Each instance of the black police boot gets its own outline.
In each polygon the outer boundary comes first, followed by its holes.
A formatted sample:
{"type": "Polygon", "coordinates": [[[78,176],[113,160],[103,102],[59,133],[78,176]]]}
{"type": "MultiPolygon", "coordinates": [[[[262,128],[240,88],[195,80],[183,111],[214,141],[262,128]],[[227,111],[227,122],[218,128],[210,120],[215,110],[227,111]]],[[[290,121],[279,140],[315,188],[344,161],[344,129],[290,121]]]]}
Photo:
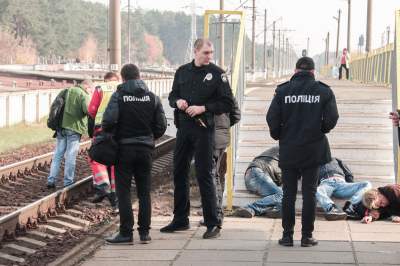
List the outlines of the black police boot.
{"type": "Polygon", "coordinates": [[[190,229],[190,226],[189,221],[187,218],[186,221],[178,221],[174,220],[169,224],[166,226],[161,228],[159,232],[170,233],[177,231],[182,231],[190,229]]]}
{"type": "Polygon", "coordinates": [[[147,244],[151,242],[151,238],[148,231],[147,232],[143,232],[139,233],[140,239],[140,243],[143,244],[147,244]]]}
{"type": "Polygon", "coordinates": [[[92,203],[99,203],[103,201],[108,195],[106,192],[102,191],[98,191],[95,195],[95,196],[92,201],[92,203]]]}
{"type": "Polygon", "coordinates": [[[133,237],[132,235],[128,236],[124,236],[120,234],[122,233],[118,233],[118,234],[112,237],[109,237],[105,239],[107,243],[112,244],[117,244],[124,245],[122,244],[129,245],[133,245],[133,237]]]}
{"type": "Polygon", "coordinates": [[[341,220],[345,220],[347,216],[346,213],[340,210],[333,204],[329,210],[329,211],[325,213],[325,216],[326,220],[330,221],[341,220]]]}
{"type": "Polygon", "coordinates": [[[293,237],[289,235],[283,235],[283,237],[278,241],[279,245],[283,246],[292,247],[293,245],[293,237]]]}
{"type": "Polygon", "coordinates": [[[203,235],[203,239],[207,239],[218,238],[220,236],[220,232],[221,228],[217,226],[215,226],[207,228],[206,232],[203,235]]]}
{"type": "Polygon", "coordinates": [[[318,241],[315,238],[311,237],[302,237],[301,242],[301,246],[304,247],[311,247],[317,245],[318,245],[318,241]]]}

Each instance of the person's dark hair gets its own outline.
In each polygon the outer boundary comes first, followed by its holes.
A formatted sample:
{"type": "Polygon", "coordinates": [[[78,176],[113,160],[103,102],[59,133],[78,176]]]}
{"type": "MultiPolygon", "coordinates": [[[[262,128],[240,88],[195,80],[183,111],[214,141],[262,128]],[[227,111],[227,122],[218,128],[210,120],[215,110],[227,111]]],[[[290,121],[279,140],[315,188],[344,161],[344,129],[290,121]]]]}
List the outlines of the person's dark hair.
{"type": "Polygon", "coordinates": [[[302,57],[297,61],[296,65],[296,69],[301,70],[303,70],[310,71],[315,69],[315,65],[313,59],[309,57],[302,57]]]}
{"type": "Polygon", "coordinates": [[[107,72],[104,76],[103,78],[106,82],[106,80],[110,80],[114,79],[119,80],[119,77],[117,73],[113,72],[107,72]]]}
{"type": "Polygon", "coordinates": [[[138,79],[140,78],[140,74],[139,70],[137,66],[133,64],[127,64],[123,66],[121,70],[121,76],[125,81],[129,80],[133,80],[138,79]]]}

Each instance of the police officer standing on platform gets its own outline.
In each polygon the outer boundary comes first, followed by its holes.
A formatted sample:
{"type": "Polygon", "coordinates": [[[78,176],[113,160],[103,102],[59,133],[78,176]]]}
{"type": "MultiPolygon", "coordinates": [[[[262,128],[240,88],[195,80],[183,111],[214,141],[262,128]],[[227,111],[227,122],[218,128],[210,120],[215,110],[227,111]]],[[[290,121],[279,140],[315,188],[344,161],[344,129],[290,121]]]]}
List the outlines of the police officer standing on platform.
{"type": "Polygon", "coordinates": [[[279,240],[279,244],[285,246],[293,246],[293,237],[295,221],[295,205],[298,179],[302,176],[302,195],[303,199],[302,218],[302,231],[301,246],[306,247],[317,245],[319,243],[311,236],[314,229],[316,199],[315,197],[319,172],[319,166],[331,161],[331,155],[328,140],[325,134],[334,128],[339,117],[334,94],[330,87],[314,78],[314,61],[308,57],[302,57],[297,61],[295,73],[290,80],[278,86],[267,114],[267,120],[271,137],[279,142],[280,160],[279,165],[282,170],[283,193],[282,208],[282,215],[283,237],[279,240]]]}
{"type": "Polygon", "coordinates": [[[118,142],[118,155],[117,162],[115,166],[116,182],[116,190],[118,201],[120,216],[120,220],[119,233],[112,237],[106,238],[107,242],[113,244],[133,244],[133,227],[134,221],[132,209],[131,192],[131,187],[132,175],[135,180],[137,195],[139,201],[138,224],[138,230],[141,244],[149,243],[151,239],[149,232],[151,221],[151,198],[150,193],[151,183],[152,153],[155,146],[155,140],[161,137],[164,133],[167,127],[166,117],[159,97],[149,90],[147,86],[140,78],[140,73],[138,67],[132,64],[122,66],[121,73],[123,84],[118,85],[116,92],[113,93],[105,111],[102,122],[102,127],[104,131],[114,133],[115,138],[118,142]]]}
{"type": "Polygon", "coordinates": [[[220,223],[217,213],[215,179],[213,171],[213,154],[215,129],[214,124],[214,115],[231,112],[233,105],[233,96],[226,76],[223,70],[211,62],[213,54],[213,44],[207,39],[197,39],[194,45],[194,60],[180,67],[175,74],[172,91],[169,96],[169,102],[171,107],[175,108],[175,122],[177,127],[176,144],[174,155],[174,217],[171,223],[159,230],[163,232],[171,232],[189,229],[189,214],[190,210],[189,191],[189,171],[191,159],[194,155],[196,175],[200,190],[204,221],[207,229],[202,238],[215,238],[220,236],[220,223]]]}

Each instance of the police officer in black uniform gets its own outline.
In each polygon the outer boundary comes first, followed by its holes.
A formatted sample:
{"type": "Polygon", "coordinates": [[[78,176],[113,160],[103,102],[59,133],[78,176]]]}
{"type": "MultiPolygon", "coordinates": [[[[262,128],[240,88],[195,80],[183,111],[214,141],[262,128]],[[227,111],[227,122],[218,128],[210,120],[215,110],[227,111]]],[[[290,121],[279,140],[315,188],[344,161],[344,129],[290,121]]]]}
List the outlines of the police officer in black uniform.
{"type": "Polygon", "coordinates": [[[293,237],[295,221],[295,205],[297,190],[297,180],[302,176],[302,195],[303,199],[302,220],[302,234],[301,245],[306,247],[319,244],[311,235],[314,229],[315,211],[316,201],[315,196],[317,185],[319,166],[329,162],[331,158],[329,143],[325,134],[334,128],[339,117],[334,94],[330,87],[314,78],[314,61],[308,57],[301,57],[296,64],[296,72],[289,81],[278,86],[266,116],[272,139],[279,140],[280,156],[279,166],[282,170],[283,193],[282,212],[283,237],[279,240],[279,244],[285,246],[293,246],[293,237]]]}
{"type": "Polygon", "coordinates": [[[133,217],[130,191],[132,178],[134,176],[139,203],[138,224],[138,229],[141,243],[147,243],[151,241],[149,233],[151,218],[151,203],[150,192],[151,182],[152,152],[155,146],[155,140],[161,137],[167,129],[167,123],[163,108],[159,97],[150,91],[140,77],[139,69],[134,64],[126,64],[121,70],[121,75],[124,83],[118,86],[117,91],[113,93],[103,117],[102,125],[104,132],[113,132],[119,144],[118,159],[115,166],[116,182],[116,191],[118,199],[120,216],[120,227],[119,232],[116,236],[105,239],[108,243],[117,244],[125,243],[129,244],[133,244],[133,225],[134,221],[133,217]]]}
{"type": "Polygon", "coordinates": [[[176,71],[172,90],[169,96],[169,102],[171,107],[175,108],[175,122],[178,130],[174,155],[174,217],[171,223],[159,230],[163,232],[171,232],[189,229],[189,213],[190,209],[189,194],[189,180],[188,176],[190,164],[193,156],[195,160],[195,168],[201,196],[204,221],[207,229],[202,238],[217,238],[220,234],[220,222],[217,214],[215,180],[213,169],[213,149],[215,129],[214,124],[214,115],[231,112],[233,105],[233,96],[226,76],[222,69],[210,62],[213,54],[213,44],[207,39],[197,39],[194,45],[194,53],[195,57],[193,61],[182,66],[176,71]]]}

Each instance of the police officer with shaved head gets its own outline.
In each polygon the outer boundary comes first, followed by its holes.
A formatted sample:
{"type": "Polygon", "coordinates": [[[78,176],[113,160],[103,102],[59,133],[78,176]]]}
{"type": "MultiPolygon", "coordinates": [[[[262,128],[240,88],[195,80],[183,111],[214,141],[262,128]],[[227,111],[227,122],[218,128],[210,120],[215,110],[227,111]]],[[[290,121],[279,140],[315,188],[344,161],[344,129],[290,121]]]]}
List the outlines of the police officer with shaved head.
{"type": "Polygon", "coordinates": [[[279,165],[282,170],[283,196],[282,205],[282,215],[283,237],[279,240],[279,244],[285,246],[293,246],[293,237],[295,221],[295,205],[298,179],[302,178],[302,195],[303,199],[302,218],[302,231],[301,246],[308,247],[319,244],[312,236],[314,228],[316,200],[315,196],[319,171],[319,166],[331,162],[331,155],[328,140],[325,134],[334,128],[339,117],[335,97],[333,92],[328,85],[314,79],[314,61],[308,57],[302,57],[297,61],[295,73],[290,80],[278,86],[266,117],[272,139],[279,140],[280,161],[279,165]]]}
{"type": "Polygon", "coordinates": [[[233,107],[233,96],[226,76],[223,70],[211,62],[214,50],[213,45],[208,39],[197,39],[194,45],[194,60],[180,67],[175,74],[172,90],[168,97],[171,108],[175,108],[175,123],[177,127],[176,144],[174,155],[174,217],[171,223],[159,230],[163,232],[172,232],[189,229],[189,214],[190,210],[189,191],[189,169],[193,156],[195,160],[195,168],[201,196],[204,220],[207,230],[203,235],[205,239],[220,237],[221,222],[217,213],[217,206],[215,180],[215,173],[213,173],[213,157],[215,130],[214,115],[225,113],[230,113],[233,107]]]}

